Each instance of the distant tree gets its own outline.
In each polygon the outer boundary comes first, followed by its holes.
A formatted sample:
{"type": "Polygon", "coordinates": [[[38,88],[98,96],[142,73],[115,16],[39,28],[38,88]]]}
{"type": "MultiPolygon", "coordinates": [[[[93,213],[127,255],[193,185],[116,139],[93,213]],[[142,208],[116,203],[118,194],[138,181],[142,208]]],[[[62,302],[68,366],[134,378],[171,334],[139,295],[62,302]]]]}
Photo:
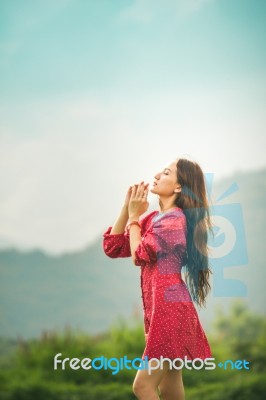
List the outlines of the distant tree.
{"type": "Polygon", "coordinates": [[[266,360],[266,317],[262,315],[256,314],[250,310],[245,302],[238,300],[233,302],[228,314],[226,316],[220,309],[218,312],[217,318],[214,323],[215,333],[217,338],[227,345],[233,358],[249,360],[253,370],[261,371],[265,370],[266,360]]]}

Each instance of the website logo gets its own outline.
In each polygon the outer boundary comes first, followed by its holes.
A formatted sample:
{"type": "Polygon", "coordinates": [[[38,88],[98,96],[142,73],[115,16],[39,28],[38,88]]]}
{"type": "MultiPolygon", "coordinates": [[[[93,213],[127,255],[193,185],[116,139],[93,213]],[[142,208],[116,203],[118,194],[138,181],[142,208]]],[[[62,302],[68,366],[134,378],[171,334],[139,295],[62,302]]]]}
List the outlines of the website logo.
{"type": "MultiPolygon", "coordinates": [[[[245,232],[242,205],[239,203],[224,203],[225,198],[226,199],[238,190],[238,184],[232,183],[229,188],[216,199],[214,206],[210,207],[210,215],[212,220],[214,236],[209,235],[210,263],[213,270],[213,293],[214,297],[243,297],[247,296],[247,285],[238,279],[230,279],[225,277],[225,269],[236,266],[245,266],[248,262],[247,246],[245,232]]],[[[213,174],[205,174],[209,198],[212,191],[213,174]]]]}
{"type": "Polygon", "coordinates": [[[89,369],[99,370],[103,369],[112,371],[112,375],[118,374],[120,370],[127,369],[141,370],[146,369],[150,375],[155,369],[163,369],[164,363],[168,363],[170,369],[174,369],[179,370],[185,368],[189,370],[214,370],[217,366],[223,369],[238,370],[245,369],[250,370],[249,361],[243,360],[227,360],[223,362],[219,362],[216,366],[215,358],[210,358],[200,359],[202,358],[188,359],[186,355],[183,359],[179,358],[173,359],[174,360],[161,356],[159,359],[155,358],[148,359],[147,355],[143,359],[139,358],[129,359],[125,356],[118,358],[114,357],[108,358],[101,356],[92,359],[88,357],[86,358],[80,359],[76,357],[72,358],[67,357],[65,358],[61,357],[63,353],[59,353],[54,356],[54,371],[59,369],[64,370],[68,368],[75,370],[83,369],[84,370],[91,370],[89,369]]]}

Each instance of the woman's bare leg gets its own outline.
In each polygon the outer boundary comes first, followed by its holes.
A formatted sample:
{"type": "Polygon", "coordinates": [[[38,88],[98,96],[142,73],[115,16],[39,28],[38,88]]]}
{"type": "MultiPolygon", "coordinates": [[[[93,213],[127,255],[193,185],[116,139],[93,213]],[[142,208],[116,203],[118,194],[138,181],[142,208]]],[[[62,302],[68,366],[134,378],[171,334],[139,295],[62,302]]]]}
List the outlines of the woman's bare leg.
{"type": "Polygon", "coordinates": [[[136,396],[139,400],[159,400],[158,392],[158,388],[159,384],[169,369],[169,363],[163,363],[162,370],[158,365],[158,363],[154,360],[150,360],[149,363],[154,369],[149,372],[148,370],[144,369],[137,372],[135,379],[133,383],[133,391],[136,396]]]}
{"type": "Polygon", "coordinates": [[[185,400],[185,395],[182,376],[182,369],[178,370],[174,369],[169,369],[163,377],[159,385],[159,387],[160,393],[162,397],[162,400],[185,400]]]}

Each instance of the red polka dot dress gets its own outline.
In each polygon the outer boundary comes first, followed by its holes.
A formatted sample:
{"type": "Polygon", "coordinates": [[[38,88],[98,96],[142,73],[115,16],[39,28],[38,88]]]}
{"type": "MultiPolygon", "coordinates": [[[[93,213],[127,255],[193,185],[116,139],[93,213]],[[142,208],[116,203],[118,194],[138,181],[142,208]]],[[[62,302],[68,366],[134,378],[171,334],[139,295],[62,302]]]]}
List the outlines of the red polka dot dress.
{"type": "MultiPolygon", "coordinates": [[[[200,322],[198,316],[187,287],[181,275],[181,271],[186,251],[186,218],[182,209],[176,207],[166,212],[153,211],[140,220],[141,230],[141,242],[135,252],[135,264],[140,267],[140,280],[144,318],[144,326],[146,345],[142,357],[155,358],[166,357],[172,359],[179,358],[191,360],[197,358],[204,359],[212,356],[209,344],[200,322]]],[[[112,258],[123,257],[130,257],[131,254],[128,231],[121,234],[110,234],[112,227],[109,227],[103,236],[103,246],[105,254],[112,258]]]]}

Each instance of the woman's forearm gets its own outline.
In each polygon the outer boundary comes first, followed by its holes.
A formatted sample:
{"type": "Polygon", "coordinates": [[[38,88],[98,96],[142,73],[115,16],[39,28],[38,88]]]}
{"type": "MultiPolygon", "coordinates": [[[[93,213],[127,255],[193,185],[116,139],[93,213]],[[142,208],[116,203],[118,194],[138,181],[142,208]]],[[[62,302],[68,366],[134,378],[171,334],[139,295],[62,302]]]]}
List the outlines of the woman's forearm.
{"type": "Polygon", "coordinates": [[[128,213],[128,206],[126,205],[125,204],[122,208],[120,213],[111,230],[110,234],[119,234],[124,233],[126,225],[128,221],[129,216],[128,213]]]}
{"type": "MultiPolygon", "coordinates": [[[[135,225],[132,225],[130,228],[130,246],[132,258],[132,259],[135,264],[135,252],[137,248],[141,242],[141,232],[139,226],[135,225]]],[[[135,218],[134,220],[136,220],[135,218]]]]}

